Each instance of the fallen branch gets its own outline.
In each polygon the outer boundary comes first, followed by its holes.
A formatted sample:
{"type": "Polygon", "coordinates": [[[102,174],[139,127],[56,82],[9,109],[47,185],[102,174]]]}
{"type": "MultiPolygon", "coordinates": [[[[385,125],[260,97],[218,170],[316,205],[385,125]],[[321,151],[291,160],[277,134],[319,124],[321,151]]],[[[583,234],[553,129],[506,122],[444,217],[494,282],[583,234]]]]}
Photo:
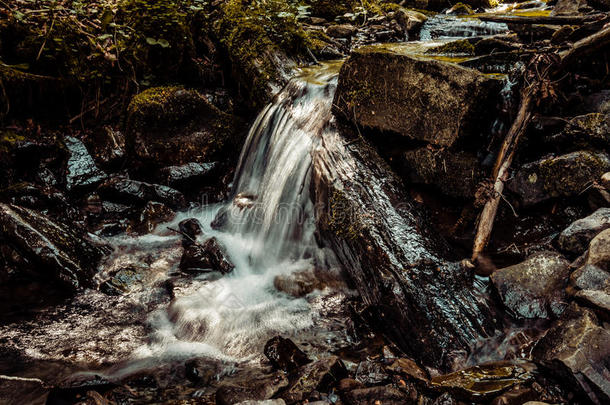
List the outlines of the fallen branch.
{"type": "Polygon", "coordinates": [[[519,142],[533,117],[534,102],[544,87],[544,82],[560,76],[566,72],[572,64],[582,57],[595,53],[610,44],[610,27],[606,27],[600,31],[575,43],[570,49],[559,54],[559,62],[554,64],[552,63],[540,72],[536,66],[537,78],[522,91],[519,112],[505,138],[497,158],[493,173],[493,190],[492,197],[486,202],[478,221],[477,230],[474,241],[471,261],[474,263],[489,241],[500,201],[513,159],[515,155],[519,142]]]}
{"type": "Polygon", "coordinates": [[[578,16],[538,16],[534,17],[518,16],[483,15],[478,17],[481,21],[514,24],[533,24],[562,25],[579,25],[598,20],[599,20],[608,16],[605,14],[594,14],[596,15],[578,16]]]}

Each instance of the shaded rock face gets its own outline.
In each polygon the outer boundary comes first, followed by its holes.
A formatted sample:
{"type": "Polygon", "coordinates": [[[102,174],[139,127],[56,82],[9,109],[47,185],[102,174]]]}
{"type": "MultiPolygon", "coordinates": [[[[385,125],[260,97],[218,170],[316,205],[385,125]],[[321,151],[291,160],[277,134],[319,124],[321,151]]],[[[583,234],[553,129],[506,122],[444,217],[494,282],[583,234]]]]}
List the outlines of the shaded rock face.
{"type": "Polygon", "coordinates": [[[388,135],[380,134],[385,132],[397,135],[403,141],[421,141],[444,147],[451,146],[468,135],[479,135],[481,124],[480,116],[494,100],[499,90],[500,82],[473,70],[442,62],[418,59],[372,46],[362,48],[353,52],[342,67],[333,105],[335,115],[351,122],[361,128],[372,129],[377,133],[372,140],[381,144],[388,135]]]}
{"type": "Polygon", "coordinates": [[[536,345],[533,352],[535,360],[539,362],[567,382],[583,396],[595,404],[607,404],[610,400],[610,385],[608,381],[608,376],[610,372],[610,332],[599,325],[597,318],[591,310],[585,309],[572,304],[564,314],[536,345]]]}
{"type": "Polygon", "coordinates": [[[574,222],[560,233],[558,240],[559,247],[564,251],[578,255],[585,252],[591,240],[599,233],[605,229],[610,228],[610,208],[600,208],[588,217],[580,219],[574,222]]]}
{"type": "Polygon", "coordinates": [[[402,192],[398,181],[384,162],[371,147],[363,143],[352,143],[347,147],[341,134],[334,133],[323,136],[322,147],[314,152],[313,184],[316,206],[316,219],[320,240],[334,251],[371,314],[369,320],[401,348],[425,364],[440,367],[449,366],[448,355],[454,351],[468,351],[473,342],[493,332],[494,328],[491,312],[485,300],[478,296],[472,286],[472,276],[456,263],[449,263],[439,256],[444,250],[443,243],[430,233],[427,226],[408,202],[409,198],[402,192]]]}
{"type": "Polygon", "coordinates": [[[579,151],[560,156],[542,159],[522,166],[508,183],[509,190],[518,195],[524,205],[533,205],[553,198],[574,196],[579,194],[589,185],[591,181],[599,179],[601,175],[610,169],[610,157],[606,153],[596,152],[579,151]]]}
{"type": "Polygon", "coordinates": [[[216,238],[211,238],[202,244],[195,243],[188,246],[185,249],[179,265],[181,270],[190,272],[197,271],[217,271],[223,274],[230,273],[235,267],[228,257],[224,248],[218,242],[216,238]]]}
{"type": "Polygon", "coordinates": [[[564,290],[570,274],[570,263],[558,253],[548,252],[542,252],[529,257],[526,261],[513,266],[498,270],[491,275],[491,279],[505,306],[518,318],[552,318],[561,314],[565,308],[565,301],[566,295],[564,290]]]}
{"type": "Polygon", "coordinates": [[[342,361],[336,356],[330,356],[305,365],[297,371],[298,376],[280,396],[288,404],[302,403],[302,401],[308,400],[314,391],[327,392],[332,385],[336,384],[343,378],[347,376],[347,371],[342,361]]]}
{"type": "Polygon", "coordinates": [[[151,88],[135,96],[128,107],[128,116],[126,130],[126,145],[132,159],[147,166],[160,167],[184,164],[194,162],[208,162],[225,147],[234,131],[234,122],[230,115],[222,112],[208,102],[206,98],[195,91],[176,87],[151,88]]]}
{"type": "Polygon", "coordinates": [[[37,272],[44,278],[53,280],[68,291],[73,292],[82,287],[91,286],[92,278],[96,271],[97,264],[106,252],[104,248],[95,244],[73,227],[69,227],[31,210],[14,205],[0,204],[0,238],[15,249],[31,266],[32,271],[37,272]]]}
{"type": "Polygon", "coordinates": [[[589,149],[610,150],[610,113],[604,113],[596,112],[575,117],[570,120],[563,130],[557,134],[550,137],[548,143],[553,145],[558,150],[568,151],[582,149],[589,149]]]}
{"type": "Polygon", "coordinates": [[[274,374],[253,380],[250,380],[250,384],[246,387],[229,384],[222,385],[216,393],[215,398],[216,404],[221,405],[232,405],[246,401],[254,402],[268,400],[272,397],[279,391],[288,385],[288,379],[284,374],[279,372],[274,374]]]}

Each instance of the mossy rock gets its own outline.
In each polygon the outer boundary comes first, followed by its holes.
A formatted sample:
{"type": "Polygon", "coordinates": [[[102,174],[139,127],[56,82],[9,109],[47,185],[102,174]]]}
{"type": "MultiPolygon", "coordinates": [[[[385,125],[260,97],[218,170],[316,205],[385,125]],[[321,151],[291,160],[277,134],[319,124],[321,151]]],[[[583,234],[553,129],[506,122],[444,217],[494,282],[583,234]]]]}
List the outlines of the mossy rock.
{"type": "Polygon", "coordinates": [[[459,40],[450,42],[440,46],[432,48],[426,51],[426,53],[435,54],[447,54],[452,55],[456,54],[463,55],[474,55],[475,49],[471,42],[466,39],[462,39],[464,40],[459,40]]]}
{"type": "Polygon", "coordinates": [[[588,186],[599,179],[601,175],[610,170],[610,156],[602,152],[577,151],[565,155],[543,159],[523,165],[508,184],[508,188],[518,196],[524,205],[533,205],[553,198],[572,197],[579,195],[586,190],[588,186]]]}
{"type": "Polygon", "coordinates": [[[193,162],[209,162],[227,147],[236,147],[232,142],[236,131],[236,121],[234,117],[221,111],[210,103],[207,99],[195,90],[190,90],[177,86],[151,88],[133,97],[128,107],[128,114],[126,126],[126,144],[128,152],[134,163],[159,167],[178,165],[193,162]]]}

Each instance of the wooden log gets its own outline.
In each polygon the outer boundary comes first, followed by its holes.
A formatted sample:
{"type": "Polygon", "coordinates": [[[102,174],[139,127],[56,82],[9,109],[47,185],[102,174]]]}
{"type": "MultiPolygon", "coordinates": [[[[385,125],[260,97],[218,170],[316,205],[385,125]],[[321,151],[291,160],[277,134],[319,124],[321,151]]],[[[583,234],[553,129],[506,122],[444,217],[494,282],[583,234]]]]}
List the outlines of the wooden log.
{"type": "Polygon", "coordinates": [[[560,60],[558,64],[542,71],[536,81],[530,84],[522,93],[519,112],[504,141],[497,158],[493,174],[493,193],[491,198],[487,201],[479,218],[477,226],[477,232],[474,240],[471,261],[475,263],[479,255],[486,247],[490,239],[500,200],[519,141],[526,130],[533,116],[534,100],[538,93],[538,89],[542,81],[563,75],[578,59],[592,54],[610,45],[610,25],[596,33],[577,42],[569,49],[559,54],[560,60]]]}

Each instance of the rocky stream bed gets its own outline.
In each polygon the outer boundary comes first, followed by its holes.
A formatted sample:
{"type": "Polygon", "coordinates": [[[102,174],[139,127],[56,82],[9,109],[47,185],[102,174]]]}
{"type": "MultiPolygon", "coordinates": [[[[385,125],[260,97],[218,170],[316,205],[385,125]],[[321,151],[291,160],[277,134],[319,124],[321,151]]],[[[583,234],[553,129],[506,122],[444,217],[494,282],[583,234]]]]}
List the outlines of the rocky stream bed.
{"type": "Polygon", "coordinates": [[[268,0],[163,0],[39,1],[17,0],[0,4],[0,404],[99,405],[140,404],[409,404],[426,405],[607,404],[610,398],[610,6],[606,0],[530,1],[510,4],[475,0],[456,4],[443,0],[386,1],[268,0]]]}

